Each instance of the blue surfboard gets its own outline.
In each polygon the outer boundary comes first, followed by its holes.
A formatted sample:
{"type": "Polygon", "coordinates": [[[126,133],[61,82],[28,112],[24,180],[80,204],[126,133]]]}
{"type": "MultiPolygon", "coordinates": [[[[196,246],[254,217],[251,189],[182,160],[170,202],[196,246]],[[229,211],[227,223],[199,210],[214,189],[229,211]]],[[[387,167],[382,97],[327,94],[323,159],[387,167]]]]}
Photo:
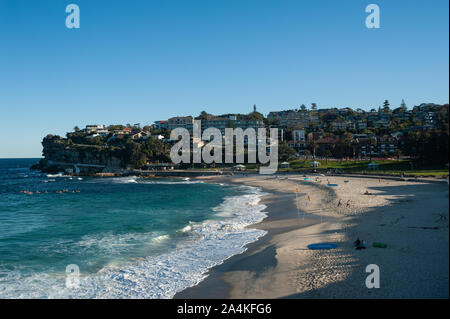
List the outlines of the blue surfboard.
{"type": "Polygon", "coordinates": [[[319,243],[315,244],[311,244],[307,246],[308,249],[313,250],[321,250],[332,249],[337,248],[337,244],[331,243],[319,243]]]}

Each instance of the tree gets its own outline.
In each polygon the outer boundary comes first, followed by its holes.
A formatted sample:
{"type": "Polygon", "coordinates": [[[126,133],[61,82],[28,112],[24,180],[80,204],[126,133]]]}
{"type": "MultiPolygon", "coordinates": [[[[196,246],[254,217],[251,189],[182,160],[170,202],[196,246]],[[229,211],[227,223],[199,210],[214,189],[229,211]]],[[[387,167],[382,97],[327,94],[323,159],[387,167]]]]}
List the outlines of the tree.
{"type": "Polygon", "coordinates": [[[202,111],[198,117],[199,120],[208,120],[210,117],[210,113],[209,115],[206,111],[202,111]]]}
{"type": "Polygon", "coordinates": [[[306,107],[303,103],[300,107],[301,112],[302,111],[305,111],[306,109],[306,107]]]}
{"type": "Polygon", "coordinates": [[[402,110],[406,111],[407,109],[406,103],[405,102],[403,98],[400,105],[400,106],[402,109],[402,110]]]}
{"type": "Polygon", "coordinates": [[[78,126],[76,126],[73,128],[74,132],[79,132],[80,130],[78,126]]]}
{"type": "Polygon", "coordinates": [[[402,151],[399,149],[398,148],[395,152],[396,157],[397,155],[397,160],[400,160],[400,158],[402,155],[402,151]]]}
{"type": "Polygon", "coordinates": [[[144,155],[140,152],[141,150],[141,145],[130,140],[127,140],[125,147],[126,155],[125,153],[126,162],[133,165],[134,167],[138,168],[144,164],[145,164],[145,160],[142,155],[144,155]]]}
{"type": "Polygon", "coordinates": [[[124,126],[122,125],[111,125],[107,127],[108,131],[112,131],[125,129],[124,128],[124,126]]]}
{"type": "Polygon", "coordinates": [[[145,154],[149,161],[154,162],[166,162],[170,161],[170,150],[169,145],[156,139],[149,139],[144,142],[142,146],[141,151],[145,154]]]}
{"type": "Polygon", "coordinates": [[[317,111],[317,104],[315,103],[313,103],[311,104],[312,108],[313,111],[317,111]]]}
{"type": "Polygon", "coordinates": [[[296,154],[295,150],[285,143],[283,143],[279,145],[278,150],[278,156],[280,161],[286,161],[296,154]]]}
{"type": "Polygon", "coordinates": [[[265,120],[264,119],[264,115],[258,112],[253,112],[251,113],[246,116],[248,120],[261,121],[265,120]]]}
{"type": "Polygon", "coordinates": [[[390,104],[388,100],[385,100],[383,104],[383,112],[390,112],[390,104]]]}
{"type": "Polygon", "coordinates": [[[339,158],[348,157],[352,155],[353,153],[353,136],[350,132],[345,132],[339,140],[334,151],[334,155],[339,158]]]}

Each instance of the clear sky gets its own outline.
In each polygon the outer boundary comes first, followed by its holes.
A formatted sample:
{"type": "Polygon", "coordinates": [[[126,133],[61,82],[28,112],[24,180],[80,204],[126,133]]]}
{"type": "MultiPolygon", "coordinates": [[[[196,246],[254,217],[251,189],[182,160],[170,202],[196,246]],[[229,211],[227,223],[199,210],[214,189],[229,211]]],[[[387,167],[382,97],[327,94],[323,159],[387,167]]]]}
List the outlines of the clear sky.
{"type": "Polygon", "coordinates": [[[320,108],[330,107],[377,108],[387,98],[395,108],[404,99],[409,107],[425,102],[448,103],[449,99],[449,13],[448,0],[340,0],[157,0],[153,1],[123,0],[62,0],[44,1],[0,0],[0,157],[41,157],[41,139],[48,133],[63,135],[77,125],[81,127],[87,124],[139,123],[144,124],[177,115],[197,115],[203,110],[213,113],[249,113],[254,103],[261,113],[317,103],[320,108]],[[365,7],[371,3],[379,4],[381,12],[381,29],[367,29],[365,7]],[[65,7],[71,3],[80,5],[81,29],[67,29],[65,7]]]}

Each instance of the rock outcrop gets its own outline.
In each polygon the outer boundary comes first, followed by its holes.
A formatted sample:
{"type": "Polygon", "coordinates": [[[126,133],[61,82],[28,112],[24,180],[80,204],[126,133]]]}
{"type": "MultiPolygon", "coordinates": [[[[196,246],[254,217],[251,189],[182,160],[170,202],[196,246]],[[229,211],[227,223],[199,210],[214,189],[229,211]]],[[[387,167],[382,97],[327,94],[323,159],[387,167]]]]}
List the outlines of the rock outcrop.
{"type": "Polygon", "coordinates": [[[59,136],[49,135],[42,140],[44,158],[42,159],[37,167],[32,167],[47,173],[53,173],[64,172],[84,175],[89,174],[93,174],[101,172],[114,172],[126,167],[123,154],[123,149],[119,148],[111,148],[106,146],[90,145],[83,145],[70,143],[65,139],[59,136]]]}

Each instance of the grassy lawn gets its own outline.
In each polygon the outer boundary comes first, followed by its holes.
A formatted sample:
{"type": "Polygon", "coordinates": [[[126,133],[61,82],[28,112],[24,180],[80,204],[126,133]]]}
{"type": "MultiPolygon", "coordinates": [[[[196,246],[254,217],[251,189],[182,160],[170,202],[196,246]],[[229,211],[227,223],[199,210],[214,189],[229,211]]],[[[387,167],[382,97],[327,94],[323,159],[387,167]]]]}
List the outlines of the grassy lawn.
{"type": "MultiPolygon", "coordinates": [[[[421,176],[444,176],[449,175],[449,170],[444,168],[439,167],[419,168],[415,169],[413,165],[418,166],[414,162],[411,170],[411,160],[405,160],[394,161],[390,160],[380,160],[372,161],[379,165],[378,169],[373,170],[369,170],[367,165],[371,162],[369,161],[333,161],[317,160],[321,166],[315,169],[322,172],[332,169],[337,169],[341,172],[346,173],[367,173],[376,174],[399,175],[403,173],[406,175],[421,176]]],[[[278,171],[283,172],[309,172],[313,169],[310,166],[311,160],[294,160],[289,162],[290,164],[290,168],[279,168],[278,171]]],[[[245,164],[247,170],[251,171],[259,169],[259,164],[245,164]]],[[[210,168],[196,167],[193,169],[197,170],[222,169],[224,165],[216,165],[216,168],[208,167],[210,168]]],[[[230,167],[233,165],[225,165],[230,167]]]]}
{"type": "MultiPolygon", "coordinates": [[[[418,165],[414,163],[411,167],[411,160],[405,160],[394,161],[390,160],[382,160],[372,161],[379,165],[377,170],[368,170],[368,165],[371,161],[333,161],[317,160],[321,164],[318,170],[322,170],[337,169],[342,172],[353,173],[377,173],[393,175],[399,175],[403,173],[406,175],[429,176],[440,176],[449,174],[449,170],[444,168],[435,167],[417,169],[413,167],[418,165]]],[[[309,164],[312,160],[295,160],[290,162],[290,169],[281,169],[281,171],[307,171],[312,169],[309,164]]]]}

